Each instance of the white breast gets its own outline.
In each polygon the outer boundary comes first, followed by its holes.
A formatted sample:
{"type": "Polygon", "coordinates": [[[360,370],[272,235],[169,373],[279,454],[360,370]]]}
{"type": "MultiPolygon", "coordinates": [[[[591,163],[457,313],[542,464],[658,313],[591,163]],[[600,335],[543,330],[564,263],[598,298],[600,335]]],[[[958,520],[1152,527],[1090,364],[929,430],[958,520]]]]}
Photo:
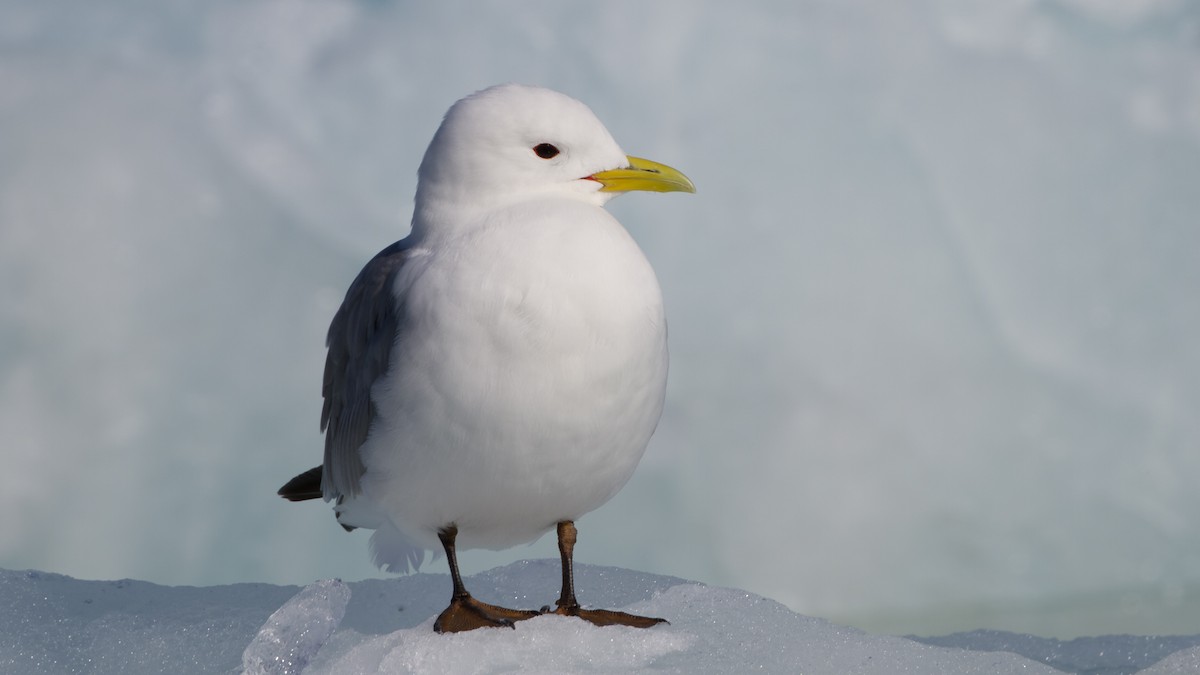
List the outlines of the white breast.
{"type": "Polygon", "coordinates": [[[513,206],[495,213],[464,236],[434,245],[397,280],[396,293],[402,305],[402,319],[389,373],[373,389],[377,416],[364,449],[364,496],[406,536],[429,548],[437,548],[436,529],[454,522],[459,528],[459,547],[503,548],[532,540],[562,520],[577,518],[607,501],[631,476],[661,415],[667,372],[666,330],[661,293],[651,267],[628,233],[603,208],[565,200],[513,206]]]}

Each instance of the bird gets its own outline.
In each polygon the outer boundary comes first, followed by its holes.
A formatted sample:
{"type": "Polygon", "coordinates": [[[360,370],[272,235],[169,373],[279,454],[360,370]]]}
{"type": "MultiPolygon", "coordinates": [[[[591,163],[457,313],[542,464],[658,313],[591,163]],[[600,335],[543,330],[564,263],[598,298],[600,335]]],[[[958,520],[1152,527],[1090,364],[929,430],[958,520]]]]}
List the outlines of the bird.
{"type": "Polygon", "coordinates": [[[452,599],[433,624],[439,634],[507,625],[547,613],[578,617],[597,625],[654,626],[665,619],[581,606],[575,595],[573,564],[577,519],[608,501],[630,479],[659,421],[664,406],[668,366],[667,328],[661,290],[652,266],[627,230],[603,207],[612,197],[629,191],[695,192],[695,186],[680,170],[625,153],[586,104],[549,88],[505,83],[478,91],[451,105],[420,162],[410,234],[374,255],[350,286],[327,332],[321,423],[325,444],[323,464],[297,475],[277,492],[288,500],[329,500],[343,529],[373,528],[370,546],[376,565],[401,574],[421,565],[427,550],[443,549],[451,572],[452,599]],[[554,608],[512,609],[478,601],[466,590],[457,565],[458,548],[502,549],[533,541],[554,528],[562,564],[562,587],[554,608]]]}

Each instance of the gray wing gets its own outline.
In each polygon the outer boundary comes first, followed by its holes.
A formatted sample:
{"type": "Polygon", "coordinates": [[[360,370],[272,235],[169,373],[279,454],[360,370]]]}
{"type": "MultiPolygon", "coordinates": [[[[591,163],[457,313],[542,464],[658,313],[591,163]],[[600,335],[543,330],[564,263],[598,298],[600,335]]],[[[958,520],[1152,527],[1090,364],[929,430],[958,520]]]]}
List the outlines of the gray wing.
{"type": "Polygon", "coordinates": [[[407,239],[395,243],[381,251],[365,266],[351,285],[341,306],[332,321],[327,337],[328,352],[323,381],[324,401],[320,427],[325,433],[325,450],[321,490],[326,500],[360,494],[360,479],[364,469],[359,451],[366,438],[376,412],[371,397],[371,387],[388,369],[390,352],[396,338],[399,315],[397,301],[392,292],[393,280],[410,254],[407,239]]]}

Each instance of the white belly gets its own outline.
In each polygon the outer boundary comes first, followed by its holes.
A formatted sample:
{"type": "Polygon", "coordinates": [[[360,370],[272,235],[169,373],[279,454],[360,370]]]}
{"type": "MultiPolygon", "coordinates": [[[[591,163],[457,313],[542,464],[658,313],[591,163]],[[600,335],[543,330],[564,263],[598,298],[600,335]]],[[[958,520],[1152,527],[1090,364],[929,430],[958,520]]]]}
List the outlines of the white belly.
{"type": "Polygon", "coordinates": [[[468,237],[433,248],[397,280],[396,293],[403,298],[401,329],[392,352],[392,368],[372,391],[377,414],[363,452],[363,497],[414,544],[436,549],[438,528],[456,524],[460,548],[502,548],[533,540],[560,521],[576,519],[607,501],[631,476],[661,415],[667,372],[666,328],[659,287],[649,264],[625,230],[603,209],[566,202],[553,219],[540,220],[516,207],[468,237]]]}

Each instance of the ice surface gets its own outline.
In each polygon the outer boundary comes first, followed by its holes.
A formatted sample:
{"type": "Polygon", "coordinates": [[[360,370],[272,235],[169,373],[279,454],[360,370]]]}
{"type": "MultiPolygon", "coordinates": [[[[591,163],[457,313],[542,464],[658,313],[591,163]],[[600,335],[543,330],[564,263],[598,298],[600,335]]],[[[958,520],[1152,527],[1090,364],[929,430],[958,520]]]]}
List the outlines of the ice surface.
{"type": "Polygon", "coordinates": [[[247,647],[242,656],[243,670],[248,675],[295,675],[302,672],[341,623],[351,592],[345,584],[337,580],[324,580],[309,585],[270,616],[265,624],[247,647]]]}
{"type": "Polygon", "coordinates": [[[1181,650],[1172,654],[1150,668],[1143,671],[1143,675],[1193,675],[1200,672],[1200,648],[1194,647],[1190,649],[1181,650]]]}
{"type": "Polygon", "coordinates": [[[241,654],[268,617],[299,589],[254,583],[214,587],[167,587],[139,581],[84,581],[38,571],[0,571],[0,672],[27,675],[63,675],[67,673],[174,673],[227,672],[241,663],[241,654]]]}
{"type": "MultiPolygon", "coordinates": [[[[432,616],[417,626],[388,635],[365,639],[322,656],[310,673],[536,672],[555,673],[612,672],[728,673],[743,672],[835,674],[916,672],[925,673],[1055,673],[1053,669],[1036,665],[1017,655],[931,648],[902,638],[875,636],[795,614],[778,603],[745,592],[683,583],[659,592],[653,598],[622,607],[625,611],[669,617],[672,625],[645,630],[622,627],[598,628],[578,620],[550,615],[519,623],[515,631],[479,631],[447,637],[432,633],[432,616]]],[[[591,594],[603,603],[605,592],[591,594]]],[[[611,575],[612,582],[622,583],[620,575],[611,575]]]]}
{"type": "MultiPolygon", "coordinates": [[[[218,672],[335,674],[380,673],[717,673],[752,672],[821,675],[879,674],[978,675],[1081,673],[1103,675],[1195,672],[1198,637],[1152,639],[1116,636],[1061,643],[1026,635],[964,634],[938,639],[949,646],[936,646],[900,637],[874,635],[794,613],[779,603],[747,592],[610,567],[580,565],[576,582],[586,604],[666,617],[672,623],[646,630],[617,627],[598,628],[576,619],[545,615],[519,624],[515,629],[488,629],[453,635],[434,634],[431,623],[449,598],[447,575],[419,574],[387,581],[317,582],[303,589],[256,584],[203,588],[174,588],[133,581],[111,582],[81,581],[45,573],[0,571],[0,604],[11,610],[0,614],[0,672],[121,674],[218,672]]],[[[482,600],[513,606],[537,607],[557,596],[558,560],[523,561],[468,577],[465,583],[482,600]]]]}
{"type": "MultiPolygon", "coordinates": [[[[1200,643],[1200,635],[1171,637],[1118,635],[1079,638],[1063,641],[1027,635],[995,631],[974,631],[936,637],[913,638],[922,643],[953,648],[1013,652],[1050,665],[1062,671],[1085,673],[1092,675],[1129,675],[1155,665],[1169,655],[1190,650],[1200,643]]],[[[1155,668],[1144,672],[1158,672],[1155,668]]],[[[1199,669],[1186,671],[1200,673],[1199,669]]]]}
{"type": "MultiPolygon", "coordinates": [[[[417,3],[359,0],[238,0],[126,2],[0,0],[0,481],[0,565],[100,577],[197,584],[373,576],[364,533],[343,534],[322,504],[284,504],[274,489],[322,456],[317,424],[324,333],[345,289],[366,258],[405,233],[418,161],[446,106],[470,90],[511,79],[556,87],[589,103],[627,151],[672,163],[697,182],[696,196],[624,196],[611,207],[644,247],[662,282],[671,326],[672,369],[667,411],[639,473],[611,503],[581,521],[580,559],[745,588],[809,613],[906,634],[1001,628],[1063,636],[1109,632],[1200,633],[1200,489],[1200,301],[1200,49],[1200,3],[1177,0],[1026,0],[1019,2],[812,0],[417,3]]],[[[462,555],[469,570],[554,552],[553,540],[534,549],[462,555]]]]}

